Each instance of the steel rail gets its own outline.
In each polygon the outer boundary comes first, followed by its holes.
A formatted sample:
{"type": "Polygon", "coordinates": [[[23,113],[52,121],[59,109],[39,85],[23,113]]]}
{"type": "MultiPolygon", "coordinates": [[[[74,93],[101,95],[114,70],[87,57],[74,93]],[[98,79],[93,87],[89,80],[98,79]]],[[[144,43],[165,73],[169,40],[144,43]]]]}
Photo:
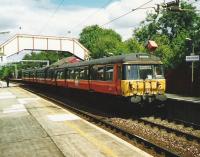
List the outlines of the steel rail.
{"type": "Polygon", "coordinates": [[[184,132],[176,129],[165,126],[164,125],[155,123],[151,121],[144,119],[141,118],[137,119],[137,120],[146,124],[148,124],[155,127],[159,127],[158,128],[166,130],[167,132],[171,132],[174,133],[179,136],[184,136],[186,139],[191,140],[195,140],[199,142],[200,142],[200,137],[184,132]]]}
{"type": "Polygon", "coordinates": [[[57,104],[58,105],[62,106],[77,114],[79,114],[83,116],[83,117],[87,117],[90,121],[94,122],[98,125],[100,124],[106,126],[106,128],[111,129],[111,130],[116,132],[117,133],[121,133],[124,137],[128,137],[128,139],[132,141],[136,140],[138,144],[139,143],[145,145],[146,148],[150,148],[154,150],[155,150],[156,153],[161,154],[165,154],[165,156],[175,157],[179,157],[179,155],[166,149],[147,140],[142,137],[139,136],[131,133],[122,128],[118,127],[107,121],[103,118],[100,118],[92,114],[81,110],[71,106],[67,104],[66,103],[51,97],[49,97],[46,95],[37,91],[32,90],[23,86],[21,87],[28,91],[35,94],[40,96],[45,99],[53,102],[57,104]]]}
{"type": "Polygon", "coordinates": [[[183,124],[185,126],[189,127],[193,127],[195,129],[200,130],[200,125],[194,123],[188,122],[182,120],[176,119],[172,119],[168,120],[179,124],[183,124]]]}

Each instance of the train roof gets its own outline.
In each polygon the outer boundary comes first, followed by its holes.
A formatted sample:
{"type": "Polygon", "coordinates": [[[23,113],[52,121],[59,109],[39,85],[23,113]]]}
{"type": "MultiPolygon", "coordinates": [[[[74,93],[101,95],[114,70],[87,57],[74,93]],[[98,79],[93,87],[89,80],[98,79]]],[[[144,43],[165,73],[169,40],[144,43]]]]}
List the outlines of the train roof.
{"type": "Polygon", "coordinates": [[[84,61],[76,63],[68,64],[64,64],[58,67],[59,68],[66,68],[82,66],[93,65],[109,64],[118,63],[129,63],[134,62],[140,64],[146,63],[151,64],[162,64],[162,63],[159,58],[153,55],[144,53],[132,53],[130,54],[124,54],[122,55],[109,57],[97,59],[86,61],[84,61]]]}
{"type": "Polygon", "coordinates": [[[74,67],[84,66],[93,65],[109,64],[120,63],[126,63],[145,64],[162,64],[162,63],[159,58],[151,54],[143,53],[132,53],[130,54],[125,54],[117,56],[108,57],[104,58],[90,60],[88,61],[83,61],[75,63],[67,63],[59,65],[56,66],[58,67],[53,66],[45,67],[37,69],[34,70],[40,72],[47,70],[60,69],[74,67]]]}

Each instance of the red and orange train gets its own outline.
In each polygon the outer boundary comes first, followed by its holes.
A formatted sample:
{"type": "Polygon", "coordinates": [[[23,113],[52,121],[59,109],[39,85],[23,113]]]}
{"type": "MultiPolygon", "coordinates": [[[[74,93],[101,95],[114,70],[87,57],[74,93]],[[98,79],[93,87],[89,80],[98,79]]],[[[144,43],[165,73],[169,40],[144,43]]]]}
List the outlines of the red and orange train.
{"type": "Polygon", "coordinates": [[[22,78],[24,81],[50,85],[62,87],[67,88],[74,88],[76,89],[104,93],[124,97],[129,100],[133,103],[139,103],[145,101],[151,102],[156,100],[159,101],[166,101],[165,91],[166,85],[165,79],[163,73],[163,68],[162,63],[160,59],[150,54],[138,53],[132,53],[134,54],[129,54],[98,59],[87,61],[83,61],[75,63],[64,64],[56,67],[52,66],[44,68],[38,69],[34,69],[24,70],[22,78]]]}

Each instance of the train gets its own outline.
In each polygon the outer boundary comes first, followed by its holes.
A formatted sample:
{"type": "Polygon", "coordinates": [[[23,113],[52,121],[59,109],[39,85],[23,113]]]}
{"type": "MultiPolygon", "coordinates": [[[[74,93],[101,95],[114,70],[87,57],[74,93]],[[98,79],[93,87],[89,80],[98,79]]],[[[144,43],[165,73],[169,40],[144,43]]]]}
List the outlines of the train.
{"type": "Polygon", "coordinates": [[[90,60],[86,61],[82,61],[74,63],[66,63],[61,65],[53,66],[46,67],[38,69],[31,69],[23,70],[22,75],[22,80],[26,82],[38,84],[43,84],[60,87],[67,88],[71,88],[79,90],[84,90],[88,92],[94,92],[117,96],[125,99],[134,104],[139,104],[145,102],[151,103],[155,101],[158,102],[164,102],[167,98],[165,94],[166,86],[166,81],[164,75],[163,64],[159,58],[151,54],[143,53],[134,53],[130,54],[126,54],[122,55],[90,60]]]}

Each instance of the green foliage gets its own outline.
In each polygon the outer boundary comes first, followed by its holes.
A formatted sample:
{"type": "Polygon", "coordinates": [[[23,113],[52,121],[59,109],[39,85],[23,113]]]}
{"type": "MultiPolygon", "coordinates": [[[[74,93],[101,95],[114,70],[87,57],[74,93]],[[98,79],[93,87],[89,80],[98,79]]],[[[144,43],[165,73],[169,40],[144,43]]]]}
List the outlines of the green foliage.
{"type": "Polygon", "coordinates": [[[89,26],[83,29],[80,35],[80,39],[79,40],[91,53],[91,58],[100,58],[115,55],[119,55],[125,53],[130,53],[143,52],[145,51],[143,46],[135,40],[131,39],[124,42],[122,40],[121,36],[113,30],[111,29],[105,29],[101,28],[97,25],[92,25],[94,26],[89,26]]]}
{"type": "Polygon", "coordinates": [[[14,67],[12,66],[3,66],[2,68],[1,66],[0,73],[0,79],[3,79],[1,80],[5,79],[6,76],[12,76],[12,75],[14,71],[14,67]]]}
{"type": "Polygon", "coordinates": [[[142,44],[138,42],[135,38],[131,38],[131,39],[126,40],[124,43],[127,49],[127,52],[131,53],[146,52],[146,50],[144,46],[144,43],[142,44]]]}
{"type": "MultiPolygon", "coordinates": [[[[70,56],[71,55],[63,52],[50,51],[46,51],[48,52],[43,51],[38,53],[34,52],[33,52],[30,54],[25,55],[23,59],[26,60],[49,60],[50,64],[51,64],[59,60],[60,59],[70,56]]],[[[22,66],[23,70],[24,69],[35,67],[41,67],[47,64],[45,63],[40,63],[28,62],[24,62],[22,66]]]]}
{"type": "Polygon", "coordinates": [[[99,58],[107,56],[116,55],[121,53],[122,51],[123,53],[123,45],[122,41],[121,36],[114,31],[110,29],[105,29],[101,28],[97,25],[92,25],[94,26],[89,26],[83,29],[83,31],[81,32],[79,41],[92,53],[90,54],[92,58],[99,58]]]}
{"type": "Polygon", "coordinates": [[[146,20],[142,22],[141,26],[134,31],[134,36],[139,42],[146,41],[150,39],[155,41],[159,46],[155,52],[155,54],[161,58],[167,68],[174,68],[181,64],[185,62],[185,56],[190,54],[192,52],[188,52],[186,43],[186,38],[190,38],[193,40],[196,54],[198,54],[200,50],[200,15],[194,10],[196,8],[185,2],[181,2],[181,9],[190,9],[190,11],[177,12],[173,12],[164,10],[162,10],[159,16],[155,14],[148,14],[146,20]]]}

